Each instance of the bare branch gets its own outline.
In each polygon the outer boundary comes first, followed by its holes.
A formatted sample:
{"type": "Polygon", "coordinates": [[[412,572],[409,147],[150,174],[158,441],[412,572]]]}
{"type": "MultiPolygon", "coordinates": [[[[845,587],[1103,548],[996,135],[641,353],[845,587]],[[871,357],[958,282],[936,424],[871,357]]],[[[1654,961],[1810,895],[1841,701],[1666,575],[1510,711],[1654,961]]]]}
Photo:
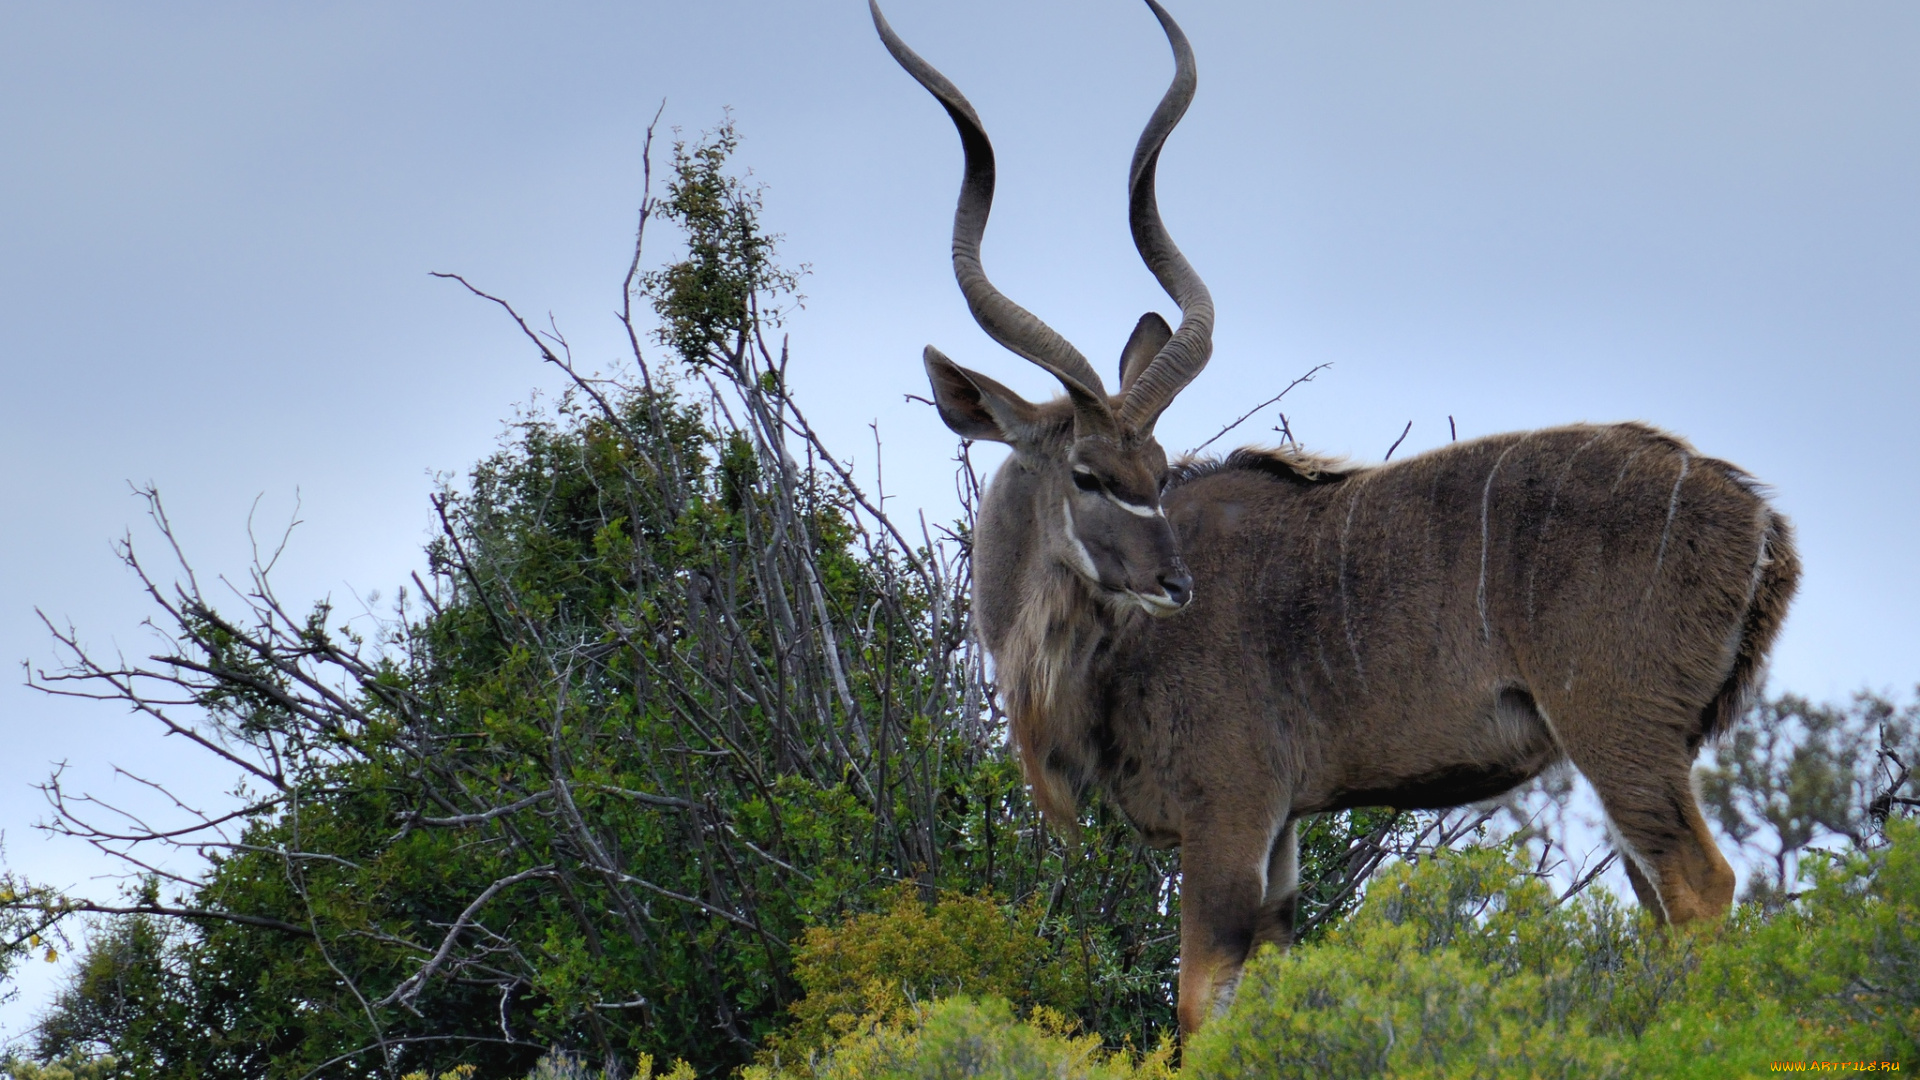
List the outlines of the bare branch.
{"type": "Polygon", "coordinates": [[[108,904],[82,899],[64,898],[60,901],[62,913],[85,913],[123,915],[150,915],[229,923],[270,929],[293,936],[312,939],[314,935],[311,930],[275,918],[201,908],[183,907],[159,904],[108,904]]]}
{"type": "Polygon", "coordinates": [[[1383,461],[1390,460],[1392,455],[1398,448],[1410,432],[1413,421],[1409,420],[1403,430],[1393,443],[1389,448],[1383,458],[1383,461]]]}
{"type": "Polygon", "coordinates": [[[445,962],[457,943],[460,935],[473,921],[479,910],[503,889],[527,880],[553,877],[553,865],[545,865],[495,880],[476,897],[458,917],[443,939],[439,947],[427,963],[383,998],[373,1004],[377,1007],[385,1007],[396,1003],[409,1004],[416,999],[427,981],[445,962]]]}
{"type": "Polygon", "coordinates": [[[1292,389],[1304,383],[1311,382],[1318,373],[1332,366],[1330,361],[1315,366],[1303,375],[1294,379],[1278,393],[1248,411],[1221,429],[1203,443],[1187,451],[1185,456],[1190,457],[1196,455],[1238,427],[1259,412],[1283,399],[1292,389]]]}

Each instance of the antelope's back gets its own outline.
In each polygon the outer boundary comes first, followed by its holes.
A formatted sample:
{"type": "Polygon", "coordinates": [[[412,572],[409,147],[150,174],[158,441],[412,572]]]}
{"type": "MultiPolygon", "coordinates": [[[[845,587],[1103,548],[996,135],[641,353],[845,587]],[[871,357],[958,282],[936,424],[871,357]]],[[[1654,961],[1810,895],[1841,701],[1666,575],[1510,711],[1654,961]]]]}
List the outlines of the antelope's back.
{"type": "Polygon", "coordinates": [[[1208,627],[1185,637],[1235,645],[1225,663],[1264,694],[1296,699],[1321,715],[1359,720],[1485,714],[1503,689],[1520,688],[1547,707],[1605,697],[1644,712],[1690,708],[1706,729],[1717,725],[1715,701],[1750,682],[1784,612],[1797,572],[1787,527],[1745,473],[1649,426],[1618,424],[1569,426],[1461,442],[1390,465],[1342,471],[1242,453],[1219,467],[1194,471],[1167,500],[1196,581],[1193,618],[1208,627]],[[1255,642],[1226,628],[1255,626],[1263,658],[1243,655],[1255,642]]]}

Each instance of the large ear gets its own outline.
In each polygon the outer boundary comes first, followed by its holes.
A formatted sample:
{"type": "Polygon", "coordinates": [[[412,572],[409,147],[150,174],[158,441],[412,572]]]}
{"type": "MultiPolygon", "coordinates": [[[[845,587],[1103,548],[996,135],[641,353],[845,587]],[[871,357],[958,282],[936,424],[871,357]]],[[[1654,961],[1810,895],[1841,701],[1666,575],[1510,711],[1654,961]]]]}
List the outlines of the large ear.
{"type": "Polygon", "coordinates": [[[1023,440],[1032,428],[1037,409],[1010,389],[987,377],[959,366],[930,345],[924,349],[923,358],[940,416],[950,429],[967,439],[982,439],[1012,444],[1023,440]]]}
{"type": "Polygon", "coordinates": [[[1149,312],[1141,317],[1122,352],[1120,371],[1120,397],[1124,399],[1139,376],[1171,338],[1173,332],[1165,320],[1156,312],[1149,312]]]}

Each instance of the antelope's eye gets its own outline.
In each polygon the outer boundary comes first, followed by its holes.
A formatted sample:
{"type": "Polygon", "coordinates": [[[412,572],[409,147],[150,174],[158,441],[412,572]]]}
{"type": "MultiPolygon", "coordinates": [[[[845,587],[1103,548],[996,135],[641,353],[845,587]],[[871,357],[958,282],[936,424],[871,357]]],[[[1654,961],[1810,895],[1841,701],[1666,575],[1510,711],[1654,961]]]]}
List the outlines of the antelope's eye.
{"type": "Polygon", "coordinates": [[[1075,469],[1072,474],[1073,484],[1080,490],[1084,492],[1094,492],[1100,490],[1102,485],[1092,471],[1083,469],[1075,469]]]}

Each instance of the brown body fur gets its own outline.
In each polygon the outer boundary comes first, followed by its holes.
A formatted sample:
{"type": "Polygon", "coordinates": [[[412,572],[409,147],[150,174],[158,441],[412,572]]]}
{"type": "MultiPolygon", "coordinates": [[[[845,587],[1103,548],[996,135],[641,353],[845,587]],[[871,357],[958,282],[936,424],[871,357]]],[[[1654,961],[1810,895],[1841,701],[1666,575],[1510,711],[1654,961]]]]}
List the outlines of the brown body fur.
{"type": "Polygon", "coordinates": [[[1256,940],[1288,941],[1292,930],[1291,822],[1301,815],[1356,806],[1445,807],[1497,796],[1566,756],[1592,781],[1615,828],[1642,902],[1676,923],[1726,910],[1734,877],[1710,838],[1688,785],[1698,745],[1740,713],[1798,580],[1790,530],[1741,471],[1645,425],[1567,426],[1459,443],[1391,465],[1340,470],[1312,460],[1253,451],[1177,470],[1161,501],[1193,578],[1193,603],[1177,617],[1158,619],[1112,601],[1051,558],[1035,532],[1031,468],[1016,456],[995,479],[983,509],[976,549],[976,605],[1034,793],[1050,813],[1066,816],[1083,791],[1098,786],[1156,843],[1183,845],[1182,1022],[1191,1031],[1226,994],[1256,940]]]}

